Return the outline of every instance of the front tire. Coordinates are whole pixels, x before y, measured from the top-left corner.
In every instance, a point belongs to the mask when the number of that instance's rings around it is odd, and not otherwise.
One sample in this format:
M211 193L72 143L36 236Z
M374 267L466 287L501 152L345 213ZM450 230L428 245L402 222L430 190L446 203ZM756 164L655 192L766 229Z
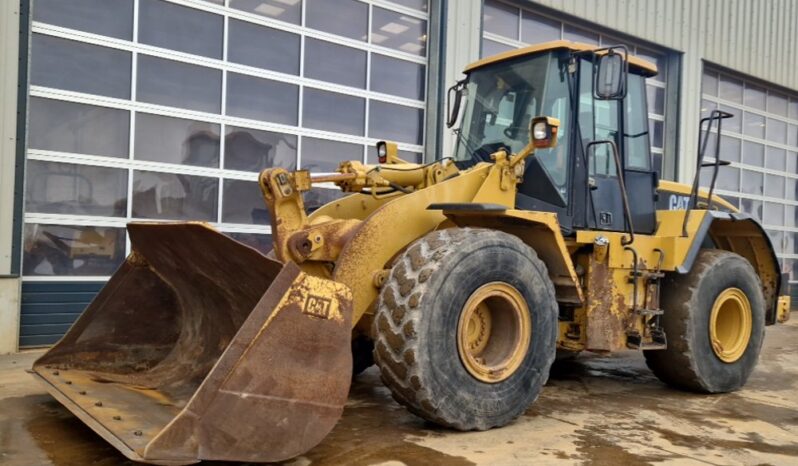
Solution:
M544 264L532 249L512 235L487 229L453 228L431 233L414 243L397 260L381 293L374 321L376 339L375 359L384 381L396 400L418 416L441 425L461 430L483 430L507 424L524 412L537 398L547 379L555 354L557 331L557 305L553 286Z
M706 393L722 393L737 390L744 385L757 363L764 336L765 306L762 288L758 276L749 262L739 255L724 250L707 249L701 250L690 272L684 275L670 274L662 284L662 324L668 340L668 349L644 351L647 364L660 380L677 388Z

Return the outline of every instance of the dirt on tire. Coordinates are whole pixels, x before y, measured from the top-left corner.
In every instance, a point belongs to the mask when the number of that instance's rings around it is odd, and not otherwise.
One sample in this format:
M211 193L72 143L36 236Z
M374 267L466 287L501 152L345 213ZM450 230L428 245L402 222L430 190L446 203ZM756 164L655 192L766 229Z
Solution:
M414 414L437 424L460 430L483 430L509 423L523 412L537 397L548 376L549 368L554 360L557 334L557 305L553 287L545 266L532 249L516 237L499 231L471 228L452 228L431 233L414 243L397 259L381 292L374 321L375 359L384 382L396 400ZM467 372L459 359L456 343L457 320L463 304L476 287L491 281L506 281L519 290L533 310L533 338L521 367L507 380L493 384L478 381Z

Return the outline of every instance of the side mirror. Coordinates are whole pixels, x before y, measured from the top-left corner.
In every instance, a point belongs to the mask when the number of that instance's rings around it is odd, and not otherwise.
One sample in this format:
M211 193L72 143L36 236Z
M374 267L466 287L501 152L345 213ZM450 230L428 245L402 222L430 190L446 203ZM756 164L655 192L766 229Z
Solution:
M531 118L530 125L530 144L536 149L544 149L556 147L558 132L560 124L560 120L554 117L542 116Z
M465 88L466 80L461 80L451 87L449 89L447 95L447 123L446 121L447 128L453 127L457 122L459 116L462 98L464 94Z
M625 47L615 47L606 49L606 53L598 55L598 61L595 68L594 79L594 93L596 98L603 100L619 100L624 98L626 94L626 83L628 68ZM618 53L620 48L623 53Z

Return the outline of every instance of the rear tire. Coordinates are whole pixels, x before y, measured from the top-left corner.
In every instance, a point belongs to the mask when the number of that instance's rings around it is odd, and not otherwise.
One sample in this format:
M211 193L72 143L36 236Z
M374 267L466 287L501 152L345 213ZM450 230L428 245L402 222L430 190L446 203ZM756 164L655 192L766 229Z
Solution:
M487 229L453 228L431 233L414 243L399 257L382 289L374 321L375 359L383 380L396 400L418 416L441 425L460 430L483 430L507 424L523 413L537 398L546 381L554 358L558 328L556 298L545 265L531 248L512 235ZM471 318L479 325L474 330Z
M757 363L764 336L765 304L761 285L758 276L749 262L739 255L724 250L707 249L701 250L690 272L683 275L669 274L662 284L662 324L668 340L668 349L643 351L648 366L660 380L677 388L706 393L722 393L737 390L744 385Z

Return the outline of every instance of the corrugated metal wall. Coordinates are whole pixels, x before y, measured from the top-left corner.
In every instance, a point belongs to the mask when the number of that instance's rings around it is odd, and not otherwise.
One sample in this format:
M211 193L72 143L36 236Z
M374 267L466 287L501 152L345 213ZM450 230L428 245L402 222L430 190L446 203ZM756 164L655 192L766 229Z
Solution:
M798 90L798 0L536 0L528 5L539 4L590 22L682 52L682 70L680 94L680 123L678 180L685 181L692 179L697 144L701 86L702 61L708 61L786 88Z
M779 85L798 90L798 0L538 0L534 2L619 31L684 52L699 55L704 59Z

